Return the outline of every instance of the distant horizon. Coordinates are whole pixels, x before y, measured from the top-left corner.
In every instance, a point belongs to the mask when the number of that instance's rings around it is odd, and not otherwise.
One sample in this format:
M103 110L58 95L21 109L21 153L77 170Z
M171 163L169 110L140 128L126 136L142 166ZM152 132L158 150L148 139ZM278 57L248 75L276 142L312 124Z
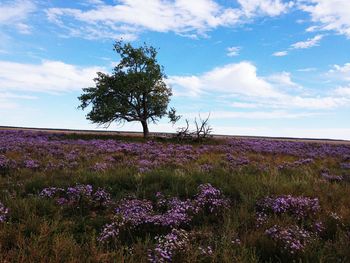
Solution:
M120 57L112 50L114 41L122 39L138 47L144 42L158 48L158 62L163 66L167 76L166 83L174 90L169 107L175 107L182 118L175 127L163 118L158 125L150 125L150 132L175 132L177 127L183 126L185 119L193 120L199 114L205 116L210 113L210 124L213 128L213 133L227 135L350 140L350 66L350 0L199 0L195 1L169 0L134 1L130 0L84 0L74 1L0 0L0 125L5 126L51 128L56 129L100 130L85 118L88 111L78 110L79 102L77 98L84 88L94 85L93 79L98 71L110 74ZM123 127L113 124L108 130L125 131L142 131L140 123L126 123Z
M38 127L31 127L9 126L0 126L0 130L22 130L43 131L51 132L49 131L56 132L69 132L76 133L74 132L80 133L78 132L87 133L100 133L113 134L113 133L122 135L130 133L131 134L140 134L138 135L143 136L142 130L137 131L123 130L119 130L117 129L113 130L104 128L88 129L82 129L60 128ZM296 140L319 141L325 141L325 142L329 141L350 142L350 140L345 139L333 138L325 138L321 137L317 138L307 137L297 137L279 136L257 135L232 134L219 134L214 132L210 134L215 137L215 136L220 137L231 137L248 138L267 139ZM175 131L152 131L151 129L150 133L151 135L156 134L170 134L175 135L178 133Z

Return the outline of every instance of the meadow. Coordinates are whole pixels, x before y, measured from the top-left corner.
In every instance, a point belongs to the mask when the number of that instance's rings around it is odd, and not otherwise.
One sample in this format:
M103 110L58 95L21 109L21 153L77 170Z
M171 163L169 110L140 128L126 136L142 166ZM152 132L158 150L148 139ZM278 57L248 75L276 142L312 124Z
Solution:
M261 139L236 138L216 140L210 139L200 142L179 142L175 140L74 134L56 134L28 131L1 130L0 135L0 262L340 262L350 262L350 144Z

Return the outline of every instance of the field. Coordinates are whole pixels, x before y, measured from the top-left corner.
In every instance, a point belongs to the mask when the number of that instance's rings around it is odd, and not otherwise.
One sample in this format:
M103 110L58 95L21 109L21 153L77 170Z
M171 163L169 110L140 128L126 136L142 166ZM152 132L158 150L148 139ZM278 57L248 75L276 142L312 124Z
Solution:
M0 130L0 262L350 262L350 144L340 143L314 142L249 138L212 139L202 142L185 143L170 139L151 139L147 141L140 137L88 134L55 133L13 130Z

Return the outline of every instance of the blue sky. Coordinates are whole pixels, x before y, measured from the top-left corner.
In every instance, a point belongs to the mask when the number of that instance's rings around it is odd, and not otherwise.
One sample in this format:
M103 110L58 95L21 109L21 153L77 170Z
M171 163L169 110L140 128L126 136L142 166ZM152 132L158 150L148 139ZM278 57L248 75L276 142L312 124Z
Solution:
M305 137L350 139L350 1L346 0L178 0L79 0L75 1L37 0L0 0L0 125L82 129L101 129L85 119L86 112L77 109L82 88L92 86L97 71L110 72L119 59L112 49L114 41L121 38L137 46L145 42L159 48L159 62L164 66L168 85L172 87L174 95L171 103L183 117L193 120L199 114L204 117L210 113L210 122L216 134L226 134ZM183 122L173 127L164 118L157 126L151 125L151 131L175 131ZM118 126L112 125L109 129L142 131L139 122Z

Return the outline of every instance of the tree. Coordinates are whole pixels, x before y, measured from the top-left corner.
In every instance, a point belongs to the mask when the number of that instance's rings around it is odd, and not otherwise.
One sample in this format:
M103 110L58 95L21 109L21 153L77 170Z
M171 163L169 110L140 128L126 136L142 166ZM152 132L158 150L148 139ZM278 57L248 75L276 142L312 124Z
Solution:
M199 120L198 122L196 117L194 121L194 122L196 129L191 131L190 129L189 120L185 118L186 126L184 127L180 127L177 131L176 138L179 140L195 140L200 141L208 138L213 136L211 134L213 130L211 126L210 127L209 122L210 112L208 116L206 119L202 119L199 113ZM177 118L181 118L179 117L175 115Z
M148 123L151 122L155 123L167 113L171 121L176 121L177 117L173 108L168 113L167 109L172 93L171 89L167 86L164 80L166 76L163 71L163 67L158 64L157 59L157 50L153 47L146 44L135 49L130 43L125 44L121 41L117 41L114 45L114 50L120 55L121 59L111 75L100 72L97 72L97 77L94 79L95 83L95 87L83 88L83 94L78 98L82 104L78 107L84 110L88 105L92 105L92 110L85 116L94 123L108 127L113 122L121 123L138 121L142 123L144 138L149 135Z

